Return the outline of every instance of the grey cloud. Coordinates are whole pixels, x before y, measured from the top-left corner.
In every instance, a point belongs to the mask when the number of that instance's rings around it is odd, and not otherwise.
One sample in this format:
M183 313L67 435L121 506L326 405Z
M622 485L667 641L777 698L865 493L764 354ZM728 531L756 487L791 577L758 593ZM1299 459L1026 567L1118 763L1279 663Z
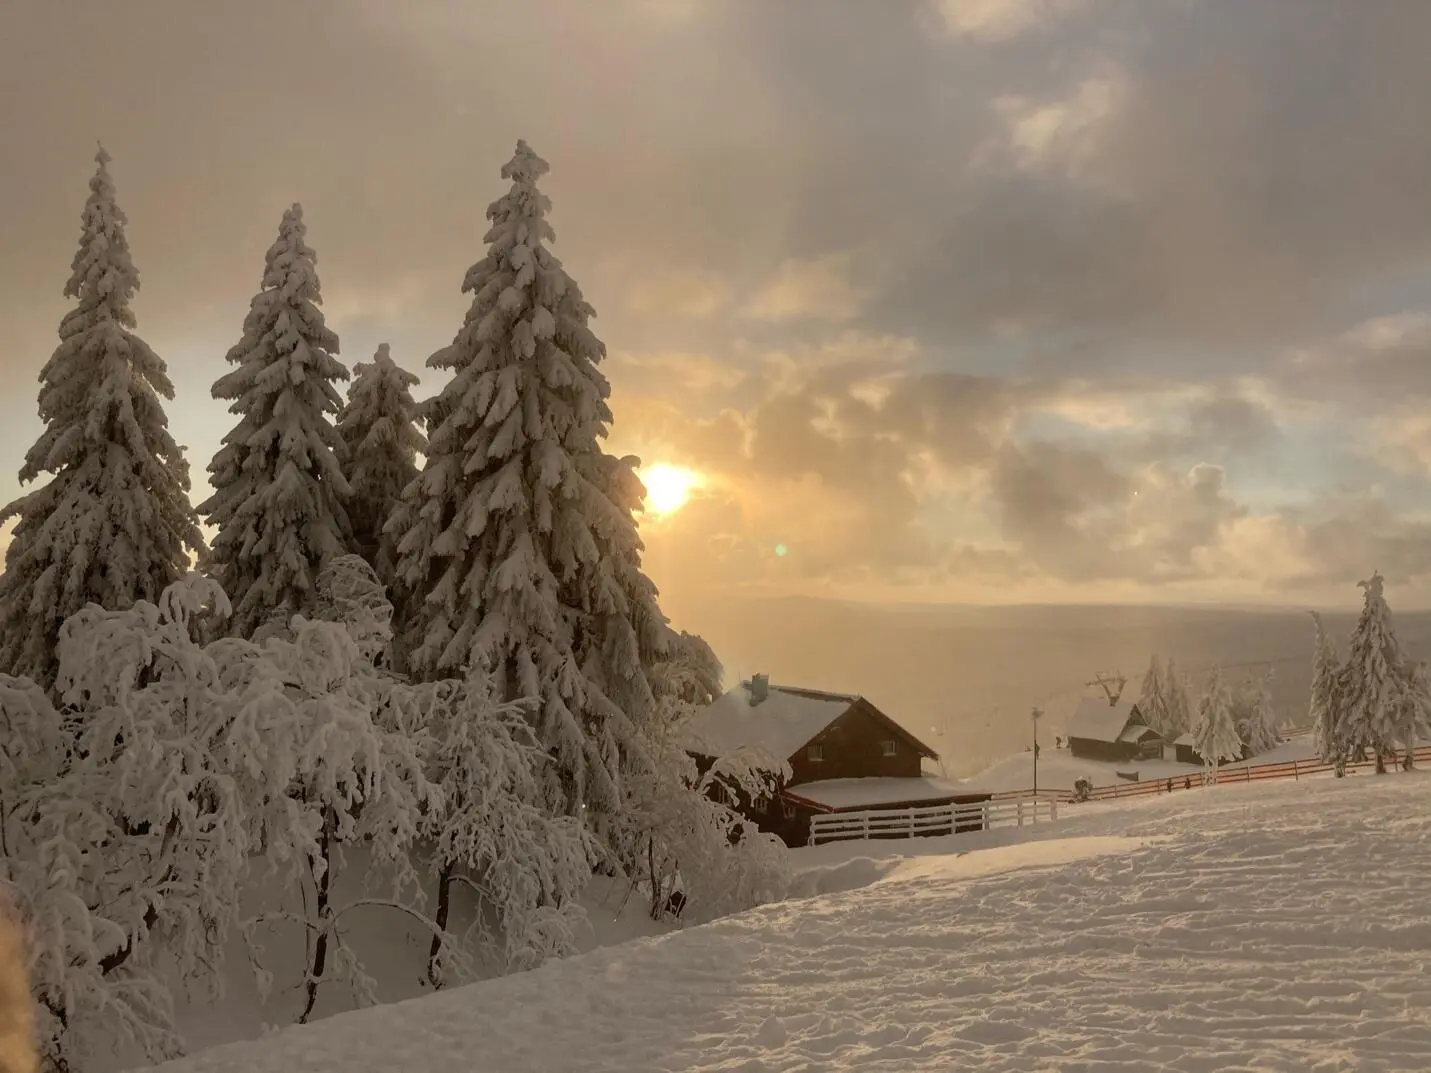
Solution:
M1431 577L1431 523L1402 517L1382 498L1363 495L1319 516L1291 518L1303 536L1309 568L1287 574L1277 583L1284 591L1325 583L1345 584L1380 570L1390 586L1407 585Z
M1160 460L1189 458L1244 459L1251 455L1273 452L1282 446L1283 432L1277 414L1266 402L1241 395L1235 389L1224 388L1191 404L1176 428L1156 431L1128 446L1124 453L1129 459Z

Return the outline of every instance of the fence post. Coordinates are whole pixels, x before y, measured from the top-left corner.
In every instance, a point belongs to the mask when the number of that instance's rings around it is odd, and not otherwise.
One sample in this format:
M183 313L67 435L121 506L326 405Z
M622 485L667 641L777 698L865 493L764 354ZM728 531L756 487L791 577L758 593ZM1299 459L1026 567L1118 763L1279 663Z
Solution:
M1245 776L1245 781L1250 783L1251 779L1251 764L1244 766Z
M1024 799L1020 797L1017 801L1017 826L1022 827L1024 826Z
M1049 816L1050 822L1056 822L1057 818L1057 798L1049 798Z

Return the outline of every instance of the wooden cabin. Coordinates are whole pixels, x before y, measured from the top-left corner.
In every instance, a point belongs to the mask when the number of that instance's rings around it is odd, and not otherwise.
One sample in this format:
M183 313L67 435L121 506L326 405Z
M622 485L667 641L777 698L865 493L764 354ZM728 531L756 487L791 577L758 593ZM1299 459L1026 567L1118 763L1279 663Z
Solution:
M704 772L717 757L755 749L771 760L772 770L783 759L792 772L768 801L747 802L722 789L716 790L763 830L775 833L792 847L807 844L812 814L907 808L985 801L991 796L923 772L923 760L939 761L936 752L863 696L772 684L766 675L755 675L702 709L693 721L691 752Z
M1173 744L1176 762L1203 766L1206 762L1195 746L1193 737L1191 733L1186 733L1175 739ZM1241 745L1239 761L1247 760L1251 754L1245 742Z
M1108 697L1084 698L1066 724L1069 749L1074 757L1101 761L1122 762L1162 758L1164 744L1160 735L1148 725L1135 702L1120 700L1115 702Z

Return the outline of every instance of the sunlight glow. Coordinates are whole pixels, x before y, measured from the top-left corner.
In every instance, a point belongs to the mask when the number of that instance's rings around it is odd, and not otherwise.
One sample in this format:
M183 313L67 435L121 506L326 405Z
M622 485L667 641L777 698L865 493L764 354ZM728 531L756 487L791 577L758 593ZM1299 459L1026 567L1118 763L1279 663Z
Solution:
M646 509L650 514L665 515L674 513L687 503L693 490L699 487L702 481L699 475L688 469L661 463L641 468L639 476L647 491Z

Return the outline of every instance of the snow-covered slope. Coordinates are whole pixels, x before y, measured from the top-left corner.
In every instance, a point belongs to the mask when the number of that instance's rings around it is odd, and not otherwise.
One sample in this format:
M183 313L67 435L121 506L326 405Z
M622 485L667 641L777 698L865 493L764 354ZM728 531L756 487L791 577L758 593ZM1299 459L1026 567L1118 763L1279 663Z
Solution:
M167 1073L523 1071L891 1071L1177 1070L1391 1071L1431 1069L1431 776L1397 775L1203 790L1071 810L1066 823L1030 829L1023 845L894 861L865 868L870 886L769 907L671 935L605 948L528 973L292 1029L164 1066ZM849 857L898 855L892 842L844 848ZM831 849L810 860L829 869Z

